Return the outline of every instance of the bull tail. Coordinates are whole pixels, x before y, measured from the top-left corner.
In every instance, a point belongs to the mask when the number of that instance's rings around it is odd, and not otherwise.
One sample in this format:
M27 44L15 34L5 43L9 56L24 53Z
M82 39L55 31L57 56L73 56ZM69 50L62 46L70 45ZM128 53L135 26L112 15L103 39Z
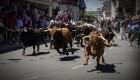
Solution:
M115 45L114 44L113 42L108 43L110 44L105 44L106 47L110 47Z

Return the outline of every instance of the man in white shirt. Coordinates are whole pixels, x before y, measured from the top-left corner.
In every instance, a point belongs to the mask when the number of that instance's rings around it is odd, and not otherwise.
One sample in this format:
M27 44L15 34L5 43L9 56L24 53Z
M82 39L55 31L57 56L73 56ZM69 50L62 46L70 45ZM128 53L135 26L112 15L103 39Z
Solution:
M50 22L50 24L54 22L55 22L53 17Z
M114 26L114 28L117 28L118 26L118 21L115 21Z

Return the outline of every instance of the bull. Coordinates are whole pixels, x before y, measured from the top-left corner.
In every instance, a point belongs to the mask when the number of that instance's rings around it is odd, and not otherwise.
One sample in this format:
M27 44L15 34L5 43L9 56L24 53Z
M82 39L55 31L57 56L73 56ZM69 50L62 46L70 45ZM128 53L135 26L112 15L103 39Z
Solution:
M102 57L102 62L104 63L105 62L103 54L104 54L104 51L105 47L110 47L115 45L113 43L107 44L103 41L106 40L99 34L100 33L96 31L92 31L89 35L90 36L85 36L83 39L85 43L84 50L86 60L85 61L84 65L88 65L89 55L91 55L94 60L96 56L97 57L96 62L97 60L97 64L96 69L99 69L99 63L101 55Z
M75 36L75 34L76 26L66 24L62 22L63 23L57 22L53 22L47 27L50 29L55 28L53 27L62 28L68 28L70 31L73 39ZM50 40L50 49L51 49L53 44L52 43ZM49 37L50 39L51 35L48 31Z
M117 37L114 33L111 28L107 27L109 28L105 28L102 30L102 34L104 37L108 42L108 45L112 40L114 42L113 38L116 37Z
M88 34L92 31L97 31L97 30L94 25L89 24L85 23L85 24L77 27L75 35L76 35L75 38L75 39L77 42L77 47L79 47L79 43L82 47L83 45L83 39L81 39L85 36L90 35Z
M23 29L19 37L20 37L21 42L22 40L23 46L23 50L22 55L26 54L25 53L25 49L27 45L29 46L33 46L33 54L35 54L35 46L37 46L37 50L39 53L39 49L40 43L42 40L44 42L46 47L47 47L49 46L45 43L44 36L41 34L44 33L37 29Z
M72 37L69 29L67 28L59 28L55 27L49 30L49 31L51 35L51 40L50 38L51 42L51 44L52 42L55 49L56 49L59 54L63 54L64 56L64 54L69 55L68 51L67 53L66 50L68 43L70 45L72 54L74 54L72 47ZM63 52L60 52L59 48L63 48Z

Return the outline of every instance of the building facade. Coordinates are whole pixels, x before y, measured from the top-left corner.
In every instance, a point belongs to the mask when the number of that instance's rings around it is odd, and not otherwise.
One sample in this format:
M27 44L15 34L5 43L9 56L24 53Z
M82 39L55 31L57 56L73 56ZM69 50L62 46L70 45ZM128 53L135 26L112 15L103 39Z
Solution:
M107 1L102 4L104 4L103 9L103 19L110 19L111 17L111 1Z
M140 4L139 6L140 0L111 0L111 5L112 3L111 8L112 6L111 13L111 17L115 18L116 17L121 17L126 16L124 17L132 16L132 18L138 19L139 15L138 17L138 13L140 10Z

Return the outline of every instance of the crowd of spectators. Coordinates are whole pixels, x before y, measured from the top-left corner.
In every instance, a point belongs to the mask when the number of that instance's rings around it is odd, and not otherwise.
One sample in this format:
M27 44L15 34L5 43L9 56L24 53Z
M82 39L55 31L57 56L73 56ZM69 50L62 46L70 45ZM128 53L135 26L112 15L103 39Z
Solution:
M76 20L72 19L71 18L70 14L68 13L69 9L63 10L64 13L62 14L61 12L63 11L59 11L59 7L57 5L56 9L53 9L52 11L53 16L51 17L48 16L49 13L47 8L45 9L40 8L30 4L31 3L25 2L23 5L22 0L15 0L10 2L9 1L9 5L8 6L3 5L3 3L0 3L0 43L7 40L7 42L12 43L10 44L16 43L18 44L17 38L13 37L15 36L15 33L11 31L14 30L16 30L21 29L25 27L32 28L43 28L49 26L51 23L56 21L63 22L68 23L66 24L76 25ZM63 16L58 18L57 20L56 17L58 14L59 12L59 15L63 15Z
M101 23L101 27L111 27L114 31L119 32L121 36L121 40L127 40L131 43L127 46L132 46L132 44L134 41L134 39L137 43L136 47L140 47L139 43L140 39L140 19L135 19L124 17L118 18L120 17L117 18L113 20L102 20Z

